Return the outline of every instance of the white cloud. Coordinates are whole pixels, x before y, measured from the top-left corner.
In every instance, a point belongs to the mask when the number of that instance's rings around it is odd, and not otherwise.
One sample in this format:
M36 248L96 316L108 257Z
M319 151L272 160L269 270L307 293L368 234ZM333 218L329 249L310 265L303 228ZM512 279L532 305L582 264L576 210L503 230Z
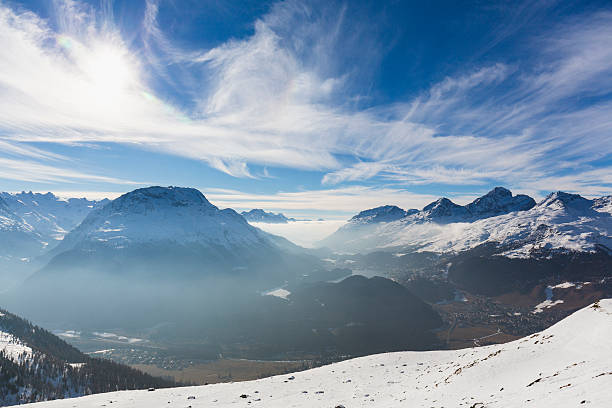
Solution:
M233 208L237 210L249 210L255 208L260 208L270 211L281 211L291 215L318 218L317 214L323 214L326 219L329 215L343 219L365 209L390 204L399 206L403 208L420 208L440 197L427 194L419 194L393 188L378 188L362 186L350 186L341 188L292 192L280 192L272 194L254 194L234 190L216 189L200 189L212 203L222 208ZM459 202L468 202L473 198L458 196Z
M96 14L75 1L57 1L56 8L59 32L32 13L19 13L0 5L0 124L2 152L45 162L52 180L82 179L107 180L103 177L65 170L65 166L48 163L58 158L40 149L26 147L28 142L78 143L101 142L121 143L204 161L223 172L239 177L254 177L248 164L324 171L323 184L329 185L377 177L404 185L435 183L477 185L495 181L534 188L538 179L601 191L611 186L608 179L587 181L592 161L612 155L612 103L589 103L587 99L612 93L612 50L608 45L612 34L612 13L600 13L563 23L526 51L535 63L509 66L501 62L449 77L411 101L363 110L350 109L344 101L355 98L348 85L352 72L332 69L337 37L343 29L345 9L336 12L337 19L315 17L306 5L290 1L274 6L269 15L255 22L253 36L236 39L209 50L184 50L172 43L157 24L158 2L148 0L143 27L145 48L141 53L131 47L112 24L101 24ZM196 92L184 91L194 98L194 111L182 111L155 95L145 79L152 70L178 87L197 82ZM30 173L18 171L4 158L0 174L25 180L42 180L34 162L29 163ZM189 66L184 79L174 79L165 71L167 66ZM576 176L562 176L565 162L576 168ZM194 66L202 69L199 77L193 76ZM567 102L585 97L584 104ZM361 201L359 208L375 206Z
M73 170L68 167L49 166L35 162L24 160L17 160L4 158L0 158L0 179L19 180L31 182L73 183L80 181L84 181L102 183L108 183L124 185L140 185L144 183L136 182L117 178L85 173Z

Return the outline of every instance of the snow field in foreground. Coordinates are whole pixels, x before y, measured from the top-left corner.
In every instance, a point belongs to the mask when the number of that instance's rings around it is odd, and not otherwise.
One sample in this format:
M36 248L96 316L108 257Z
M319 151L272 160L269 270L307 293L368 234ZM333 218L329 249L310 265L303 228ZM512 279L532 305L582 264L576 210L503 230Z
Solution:
M374 355L350 360L293 374L272 377L255 381L147 391L128 391L94 395L76 399L52 401L33 405L47 408L84 407L193 407L265 407L269 408L308 407L406 407L609 407L612 396L612 299L599 301L598 307L590 306L579 311L543 332L506 344L452 351L402 352Z

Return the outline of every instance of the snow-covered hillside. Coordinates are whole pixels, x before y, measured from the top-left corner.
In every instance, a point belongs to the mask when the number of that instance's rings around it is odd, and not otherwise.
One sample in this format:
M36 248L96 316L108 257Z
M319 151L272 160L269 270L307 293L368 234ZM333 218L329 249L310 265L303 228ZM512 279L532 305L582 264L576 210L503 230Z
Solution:
M31 234L35 233L34 229L10 209L8 205L5 200L0 197L0 231L5 232L19 232Z
M119 248L132 244L155 242L194 243L209 245L218 245L228 248L267 242L267 234L260 230L249 225L243 217L231 209L220 210L209 202L200 191L191 188L169 187L150 187L133 191L122 196L91 212L79 226L69 233L58 247L56 253L80 246L93 244Z
M544 331L510 343L462 350L425 352L403 352L375 355L346 361L306 371L248 382L148 391L115 392L74 399L54 401L33 405L40 408L89 407L111 406L116 407L244 407L248 406L277 407L468 407L607 407L612 399L612 300L606 299L579 311Z
M543 251L567 250L589 252L598 248L608 250L612 247L612 219L609 209L609 197L591 201L580 196L559 192L551 194L533 207L528 197L519 195L512 197L506 189L496 189L466 206L459 206L446 199L441 199L425 207L422 211L393 222L365 226L349 222L322 243L336 249L355 252L398 247L409 247L416 251L425 251L439 253L458 253L485 243L495 243L504 248L503 255L510 257L528 257ZM499 212L503 214L490 216Z
M32 259L43 253L48 245L38 232L10 209L6 202L0 196L0 292L16 284L24 279L31 271Z
M19 363L25 359L32 356L32 349L26 345L18 338L13 335L13 334L3 331L0 326L0 355L1 355L15 363ZM0 317L4 317L4 314L0 312Z
M54 241L60 240L83 220L91 210L102 205L106 204L109 200L95 201L91 201L84 198L72 198L64 200L51 193L44 194L28 192L23 192L14 194L3 192L0 196L5 202L9 209L18 216L52 246Z
M0 308L0 407L51 399L82 396L97 392L121 389L135 389L153 386L167 386L176 384L143 374L128 367L102 360L94 359L80 352L51 333L24 320Z

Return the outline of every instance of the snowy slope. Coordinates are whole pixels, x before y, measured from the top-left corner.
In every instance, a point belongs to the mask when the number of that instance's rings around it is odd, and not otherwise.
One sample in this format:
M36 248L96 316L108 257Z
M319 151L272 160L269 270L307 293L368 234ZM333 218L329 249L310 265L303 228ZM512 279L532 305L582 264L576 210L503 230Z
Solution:
M12 334L8 332L2 331L2 328L0 326L0 355L5 357L18 364L25 357L32 357L32 349L23 343L20 339L16 337ZM4 314L0 314L1 318Z
M5 200L0 197L0 231L5 232L13 231L12 232L34 233L34 229L23 221L20 217L11 210Z
M368 356L289 375L278 376L255 381L150 391L115 392L74 399L53 401L33 405L48 408L113 406L118 407L237 407L258 406L271 408L278 407L430 407L574 407L579 406L608 407L612 397L612 300L607 299L579 311L543 332L506 344L452 351L418 352L401 352Z
M606 196L598 198L592 201L594 202L593 209L599 212L603 212L607 213L612 214L612 195L608 195L610 196Z
M91 212L79 226L69 233L58 247L56 253L79 246L83 246L94 243L100 245L119 248L132 244L166 241L183 244L196 243L207 245L218 245L228 248L267 242L267 234L260 230L249 225L244 218L231 209L220 210L212 204L197 189L174 187L150 187L133 191L122 196Z
M0 406L16 405L20 403L40 401L51 399L82 396L97 392L103 392L120 389L136 389L153 386L168 386L176 384L148 376L130 368L102 360L94 360L45 330L30 323L0 308Z
M44 194L28 192L23 192L14 194L3 192L0 195L3 198L10 210L18 216L28 225L52 245L54 240L60 240L83 220L91 210L108 202L108 200L96 201L91 201L84 198L72 198L63 200L51 193Z
M47 246L45 240L29 225L20 217L11 210L4 200L0 196L0 292L16 284L26 278L33 270L34 264L31 260L43 253Z
M323 243L332 247L354 252L397 247L410 247L417 251L425 251L439 253L456 253L470 249L485 243L496 243L505 249L503 255L511 257L529 257L533 254L545 251L576 251L591 252L599 248L612 248L612 215L606 210L608 203L605 199L589 200L582 197L561 192L556 192L548 196L541 202L527 210L519 210L500 215L474 219L465 214L474 214L474 206L480 199L465 207L457 206L448 200L442 199L426 207L423 211L394 222L384 223L366 228L356 228L349 223ZM519 198L519 208L530 207L529 201L521 196L514 196ZM491 214L487 209L495 206L480 207L481 214ZM517 207L505 206L504 211ZM438 216L432 218L432 213Z

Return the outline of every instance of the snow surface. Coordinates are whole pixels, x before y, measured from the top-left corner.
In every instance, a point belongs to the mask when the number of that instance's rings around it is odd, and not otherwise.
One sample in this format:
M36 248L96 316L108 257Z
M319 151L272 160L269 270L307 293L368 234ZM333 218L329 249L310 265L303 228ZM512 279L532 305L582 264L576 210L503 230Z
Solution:
M9 359L16 363L19 363L23 357L32 357L32 349L24 344L20 339L12 335L11 333L5 332L0 329L0 354L3 354Z
M423 211L394 222L384 223L362 227L349 223L338 231L338 240L334 241L333 236L327 239L325 244L344 250L360 251L399 247L411 247L420 252L456 253L470 249L485 243L496 243L513 248L501 254L508 257L525 258L530 257L532 253L542 250L568 250L586 252L593 252L599 247L612 248L612 217L610 213L595 208L597 200L588 200L579 196L558 192L552 194L533 208L466 222L463 216L453 215L442 219L432 219L429 214L434 208L433 204L429 212Z
M278 288L264 293L264 295L269 296L273 296L281 298L287 300L287 297L292 293L286 289L282 288Z
M577 407L609 407L612 394L612 299L600 301L597 308L590 306L577 312L543 332L506 344L450 351L388 353L354 359L306 371L248 382L145 391L124 391L35 404L33 406L51 408L80 407L84 408L105 406L143 408L156 407L261 407L274 408L297 407L402 407Z
M117 341L122 342L126 342L130 344L142 342L146 341L144 339L136 338L130 338L112 333L106 332L93 332L92 334L96 336L104 339Z
M612 214L612 195L608 196L605 196L600 198L596 198L594 201L593 209L600 212L604 212L610 214Z

